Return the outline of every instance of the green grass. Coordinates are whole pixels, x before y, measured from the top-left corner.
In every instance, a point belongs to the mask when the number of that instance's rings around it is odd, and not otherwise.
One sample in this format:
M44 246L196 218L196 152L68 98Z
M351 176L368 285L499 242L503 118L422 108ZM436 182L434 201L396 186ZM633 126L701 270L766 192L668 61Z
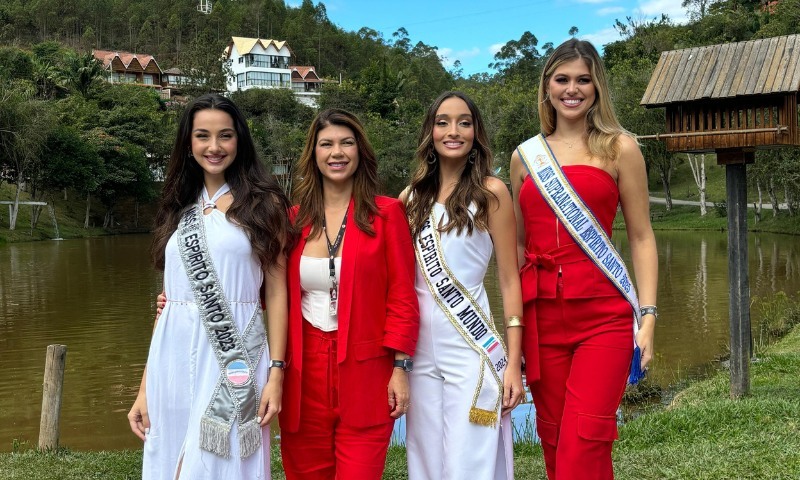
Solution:
M125 233L144 232L148 231L153 221L153 213L156 206L154 201L152 205L140 206L139 210L138 227L135 212L135 204L130 200L121 201L116 210L114 227L109 229L102 228L105 209L99 200L93 198L90 216L90 228L84 229L84 221L86 202L85 195L70 191L66 201L62 193L46 200L54 206L60 238L80 238ZM47 208L43 209L35 228L31 228L31 217L32 207L28 205L20 205L15 231L9 230L9 212L8 205L0 205L0 244L5 243L44 240L55 238L55 228ZM16 187L7 183L0 183L0 201L13 201ZM20 200L27 201L31 199L29 194L23 191Z
M614 449L615 473L619 480L662 479L698 479L719 480L742 479L800 479L800 336L800 326L796 326L780 341L766 348L751 366L751 393L741 400L730 400L728 372L721 370L707 379L693 383L679 393L668 407L643 414L620 428L620 438ZM131 479L140 477L141 451L100 452L72 452L42 453L31 450L23 452L0 454L0 478L11 480ZM524 442L515 447L516 479L542 479L545 475L540 446ZM405 449L393 446L389 452L384 479L398 480L407 479ZM279 451L273 447L273 479L282 480Z
M699 207L691 206L675 205L670 212L666 211L665 205L650 204L653 230L704 230L727 231L727 217L714 207L709 207L707 215L703 218L699 214ZM748 209L747 227L749 232L762 232L800 235L800 215L790 216L784 211L779 212L777 217L772 217L772 210L763 210L761 222L755 223L754 210ZM622 215L618 214L613 225L614 229L625 229Z
M771 335L786 334L780 341L769 346L757 345L757 359L751 366L751 394L735 402L729 398L729 377L727 371L720 371L705 380L693 383L678 393L668 408L651 408L620 428L620 441L615 445L614 459L617 478L636 480L643 478L672 479L780 479L800 478L800 381L800 326L800 303L780 292L772 297L754 300L754 306L776 317L769 322ZM0 478L12 480L44 479L131 479L140 477L141 451L100 452L38 452L14 441L11 454L0 454ZM529 441L515 445L516 478L545 478L541 448ZM395 446L389 449L384 479L399 480L408 479L404 448ZM273 479L284 480L278 448L273 445L272 454ZM530 438L532 425L517 425L522 438Z

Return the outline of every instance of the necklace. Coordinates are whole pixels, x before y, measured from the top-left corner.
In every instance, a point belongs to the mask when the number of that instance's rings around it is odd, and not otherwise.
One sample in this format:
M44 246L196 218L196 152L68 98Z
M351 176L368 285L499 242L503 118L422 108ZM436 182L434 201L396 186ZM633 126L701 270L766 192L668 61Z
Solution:
M573 149L574 145L580 141L582 141L582 139L578 140L579 139L576 139L570 142L565 139L560 140L570 149Z

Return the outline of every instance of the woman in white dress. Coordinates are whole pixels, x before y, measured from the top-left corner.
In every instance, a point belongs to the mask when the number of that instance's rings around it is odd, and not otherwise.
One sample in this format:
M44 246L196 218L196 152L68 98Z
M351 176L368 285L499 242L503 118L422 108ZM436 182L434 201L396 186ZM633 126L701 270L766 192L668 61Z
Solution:
M128 416L132 431L144 441L143 479L270 479L269 421L280 411L287 321L287 293L285 275L285 258L292 231L287 215L289 201L257 157L249 130L241 113L230 100L215 94L200 96L189 105L181 119L156 219L152 252L154 264L164 270L164 289L168 300L155 325L147 363L137 398ZM268 325L268 342L259 295L263 283Z
M516 255L516 237L512 200L504 183L492 175L492 156L479 112L473 102L461 92L445 92L430 107L424 121L416 156L419 165L410 186L400 197L406 204L417 256L416 288L420 309L420 331L413 371L409 378L413 404L407 412L407 454L410 480L437 479L513 479L512 435L509 412L524 399L521 371L521 297ZM494 248L497 261L499 284L503 300L507 349L494 325L483 280Z

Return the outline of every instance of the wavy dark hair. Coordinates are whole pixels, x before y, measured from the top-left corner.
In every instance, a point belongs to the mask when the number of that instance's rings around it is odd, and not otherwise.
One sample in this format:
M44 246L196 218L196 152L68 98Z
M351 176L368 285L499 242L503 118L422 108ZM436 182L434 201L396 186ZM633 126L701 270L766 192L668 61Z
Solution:
M353 176L354 219L359 229L373 236L372 220L378 213L375 197L378 193L379 187L376 156L359 119L351 113L340 109L328 109L319 113L312 122L307 133L306 142L301 156L297 163L295 188L292 196L299 207L295 226L300 229L310 224L312 228L310 234L312 238L321 232L324 215L324 207L322 175L316 163L315 149L319 133L323 129L331 125L349 128L353 133L358 148L359 160L358 166Z
M250 240L253 249L265 269L274 264L281 254L287 254L294 238L293 228L288 219L289 201L277 182L258 158L252 138L244 116L232 101L218 94L206 94L195 99L189 104L181 117L166 176L158 211L155 218L154 235L151 251L152 261L157 268L164 270L166 244L178 225L180 214L188 206L198 201L204 184L204 172L191 154L191 137L195 115L200 110L215 109L225 112L232 118L237 137L237 153L235 159L225 171L225 179L231 189L233 201L225 216L242 227Z
M444 205L448 216L448 222L441 227L441 231L447 232L455 229L459 235L464 229L471 235L474 229L488 230L489 203L491 198L497 198L485 185L486 178L492 176L493 156L489 147L488 138L480 112L474 102L462 92L454 91L443 92L431 105L424 118L415 155L417 168L412 178L406 201L407 212L413 238L417 238L425 221L429 217L440 188L439 167L439 159L430 165L427 160L436 156L433 138L433 131L437 111L445 100L455 98L463 100L468 107L472 116L474 132L474 141L471 150L475 151L475 162L467 162L456 186ZM474 216L469 213L469 206L473 203L477 206Z

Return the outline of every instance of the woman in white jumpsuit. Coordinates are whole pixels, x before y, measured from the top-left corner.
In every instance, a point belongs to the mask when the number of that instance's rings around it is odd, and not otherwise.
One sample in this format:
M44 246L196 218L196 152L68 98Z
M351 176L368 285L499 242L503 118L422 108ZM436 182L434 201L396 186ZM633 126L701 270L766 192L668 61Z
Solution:
M412 371L409 377L412 403L407 414L407 454L410 480L451 480L468 478L479 480L513 480L513 450L510 411L524 399L521 371L522 306L516 254L516 237L513 206L507 186L491 174L492 157L479 112L471 100L460 92L445 92L431 106L423 123L417 155L419 165L409 188L400 195L406 206L417 253L416 289L420 305L420 333ZM494 326L483 281L494 248L506 327L506 348ZM457 285L458 291L446 287L451 284ZM477 321L483 311L485 322Z

